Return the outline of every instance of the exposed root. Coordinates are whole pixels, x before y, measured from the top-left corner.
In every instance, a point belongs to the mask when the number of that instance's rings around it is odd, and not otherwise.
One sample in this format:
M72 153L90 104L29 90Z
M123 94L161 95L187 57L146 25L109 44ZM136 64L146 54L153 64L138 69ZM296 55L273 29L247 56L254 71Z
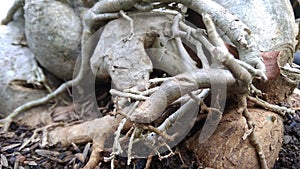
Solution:
M235 59L239 64L249 72L252 76L253 77L254 77L264 80L262 81L266 81L268 79L265 73L266 72L261 71L263 70L257 69L256 69L247 63L237 59Z
M147 161L144 169L150 169L151 164L153 157L153 153L152 151L148 157L147 156Z
M184 166L188 167L185 163L185 162L183 158L179 149L177 148L176 147L175 154L178 154L180 160L182 164L182 166Z
M173 78L171 77L168 77L164 78L157 78L151 79L150 78L149 83L154 84L162 83L171 79Z
M277 113L278 114L282 116L282 117L286 115L286 113L294 115L295 114L295 110L289 108L276 105L269 103L263 100L256 97L256 98L249 96L248 95L247 99L250 100L250 101L255 103L255 104L260 106L268 110L270 110Z
M93 150L90 156L90 158L86 165L82 168L85 169L94 169L96 167L103 157L101 155L104 150L104 143L100 144L98 143L93 145Z
M65 91L65 90L73 85L73 83L77 82L77 79L74 79L63 84L52 93L51 93L44 97L43 98L31 101L24 104L15 109L10 115L0 121L4 126L3 127L3 132L9 131L8 130L14 118L20 113L23 112L32 108L46 103L57 96L58 95Z
M111 161L111 169L115 168L114 167L114 161L115 157L123 152L121 145L121 140L125 139L124 138L124 136L122 139L120 138L122 129L124 128L125 124L128 119L127 116L131 114L135 109L139 103L139 101L137 101L131 106L127 107L127 113L124 113L126 118L123 118L120 123L116 131L115 132L114 142L113 144L112 151L109 158L105 158L105 161ZM128 165L130 164L132 156L131 153L133 142L134 137L136 132L136 128L135 127L133 131L131 134L128 150ZM126 136L128 137L127 134ZM130 130L129 132L131 132Z
M123 93L124 92L131 93L144 96L148 96L152 94L160 88L158 87L153 87L155 88L151 88L144 91L139 91L131 88L129 89L124 89Z
M111 136L117 128L122 118L119 114L117 117L105 116L101 118L75 125L66 127L58 127L48 133L48 141L49 145L54 145L60 142L64 146L68 146L73 143L80 144L93 141L92 154L88 162L85 167L87 169L91 169L98 165L101 160L104 157L101 155L104 150L104 145L107 140L107 138Z
M164 143L163 142L160 146L153 149L153 150L158 156L159 160L162 160L170 157L171 156L175 155L175 154L168 144ZM158 150L158 148L160 147L163 146L167 147L167 148L169 151L169 153L165 155L162 156Z
M253 122L252 123L252 118L250 114L246 108L243 114L246 119L247 119L247 123L250 128L250 131L252 127L253 129L250 135L250 140L252 145L254 146L259 157L260 165L262 169L268 169L268 167L267 163L266 158L261 145L258 138L256 133L254 129L255 126Z
M262 95L262 91L258 89L252 84L250 86L250 93L256 95L257 96L261 96Z
M137 95L135 94L122 92L115 89L111 89L110 92L113 96L118 96L122 97L129 98L136 100L145 100L149 97L146 97L142 95Z
M220 37L217 32L213 22L209 15L208 14L204 14L203 16L203 20L207 29L207 32L209 37L212 42L216 47L217 48L214 48L212 52L217 59L219 61L230 70L230 71L236 79L241 81L246 87L252 82L252 77L247 70L246 70L242 67L240 65L234 57L235 56L231 55L224 44L223 40Z
M201 70L196 70L192 72L183 73L173 77L163 83L158 90L151 95L148 99L139 106L131 116L131 120L135 122L144 123L149 123L158 118L166 107L182 96L188 93L198 89L211 87L211 83L214 82L223 81L226 86L232 86L236 85L236 80L231 76L233 75L227 71L229 70L213 69L199 69Z
M128 157L126 158L128 158L127 163L127 165L130 165L132 158L133 160L132 151L133 143L135 136L136 133L138 129L136 128L134 128L134 129L129 140L128 147L128 154L127 152Z
M130 34L128 38L126 38L126 42L127 40L130 41L132 39L135 34L134 33L134 21L127 15L126 14L123 10L120 10L120 15L129 22L130 26Z
M243 115L245 118L248 126L248 130L243 137L243 139L245 139L249 136L250 141L251 143L255 148L257 154L259 158L260 165L262 169L268 169L266 158L259 140L255 131L255 124L251 115L248 111L247 106L247 97L246 95L242 95L240 98L240 102L239 107L240 110L243 110Z
M188 67L190 65L195 65L191 59L190 55L189 55L184 47L181 39L179 35L180 33L179 27L179 23L182 19L182 15L181 14L177 14L174 18L174 19L172 27L172 38L176 39L175 40L175 43L177 48L179 52L179 54L183 61L183 66L187 66L187 68L187 70L192 71L192 68L190 67Z
M32 136L27 140L20 146L19 151L26 147L27 145L31 143L35 143L41 141L41 147L46 147L44 146L48 145L47 137L48 133L48 129L52 127L61 126L65 125L62 123L52 123L52 124L45 126L44 127L35 129ZM38 133L40 132L44 133L42 135L42 141L39 137L38 139Z
M114 143L113 146L111 156L113 156L114 159L115 155L118 155L122 153L123 151L120 143L119 140L121 133L122 130L127 120L127 119L124 118L120 123L116 132L115 133Z
M17 10L24 6L25 0L15 0L13 5L9 10L6 16L1 22L1 24L6 25L13 20L13 18L14 14L18 11Z
M178 104L184 104L190 100L191 99L189 95L187 94L183 96L178 99L172 103L173 105ZM199 89L190 93L194 94L192 95L200 95L198 94L203 93L208 92L209 94L210 89Z
M167 132L161 130L158 128L156 128L150 125L145 125L141 124L140 126L143 130L147 130L151 132L154 132L149 134L148 135L147 139L149 139L149 135L151 137L160 136L167 141L170 141L174 139L166 133Z

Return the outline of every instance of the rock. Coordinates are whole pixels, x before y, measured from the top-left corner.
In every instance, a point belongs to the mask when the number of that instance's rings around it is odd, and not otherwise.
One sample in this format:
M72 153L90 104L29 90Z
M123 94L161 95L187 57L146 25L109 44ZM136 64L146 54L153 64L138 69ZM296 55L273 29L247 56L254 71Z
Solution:
M293 61L293 57L295 41L295 37L297 33L297 29L292 8L288 0L250 0L246 2L242 0L214 0L240 19L242 21L250 28L252 34L257 42L258 47L261 52L280 51L279 56L274 55L275 57L270 55L271 59L276 60L279 66L282 66ZM275 104L279 103L286 99L291 93L296 86L296 85L291 83L290 80L286 80L286 76L279 76L278 78L261 83L259 82L255 82L255 86L267 95L264 99ZM226 33L221 33L222 38L226 39Z
M19 17L15 18L15 21L10 23L6 26L0 25L0 71L1 71L0 78L0 116L1 118L5 117L11 113L14 109L23 104L29 101L33 100L38 99L45 96L49 92L43 88L36 88L31 81L36 78L36 73L34 68L38 68L38 66L33 53L26 47L17 44L22 37L24 37L24 20ZM46 123L50 119L42 115L36 116L39 112L47 114L46 109L44 106L32 109L20 115L17 119L21 121L20 117L25 116L29 117L33 121L28 121L27 122L28 118L24 118L22 123L28 124L33 126L41 122Z
M58 77L65 80L67 79L71 79L73 75L73 70L75 62L80 53L80 44L82 27L80 18L68 4L59 1L45 0L26 0L24 9L25 23L25 31L29 47L35 55L40 64L52 73Z
M283 142L284 144L288 144L292 139L292 137L288 135L284 136Z
M198 142L200 131L185 143L189 150L193 151L203 164L207 167L211 167L216 169L221 168L260 168L259 160L254 147L250 142L248 137L245 141L242 138L247 130L247 126L245 118L234 110L232 110L224 115L215 132L210 138L202 143ZM265 154L269 169L273 166L278 156L281 147L283 134L283 125L282 118L272 112L256 108L252 108L248 110L251 114L256 125L255 133L257 131L257 136Z

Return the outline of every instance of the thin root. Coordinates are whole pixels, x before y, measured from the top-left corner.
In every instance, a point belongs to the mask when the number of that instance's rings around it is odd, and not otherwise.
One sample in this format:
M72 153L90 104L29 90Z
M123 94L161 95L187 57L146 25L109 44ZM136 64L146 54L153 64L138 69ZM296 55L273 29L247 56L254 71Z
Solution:
M13 120L19 113L23 112L32 108L46 103L55 97L63 92L68 88L72 86L73 84L77 82L77 79L74 79L63 84L52 93L51 93L44 97L39 99L28 102L22 105L17 108L9 115L5 118L0 121L1 124L3 124L3 132L7 132Z
M144 169L150 169L151 164L153 157L153 153L152 151L148 157L147 156L147 161Z
M245 118L246 119L249 130L247 134L248 135L244 135L243 138L249 135L251 137L249 137L251 144L255 147L257 155L259 156L259 160L261 168L264 169L268 169L268 167L265 155L263 151L262 147L260 143L257 135L255 131L255 124L251 115L248 111L247 107L248 106L244 107L243 115ZM246 95L243 95L241 98L241 99L243 103L247 102L247 98ZM244 105L246 104L242 104L240 105Z
M145 100L149 97L142 96L144 95L139 95L131 93L122 92L115 89L111 89L110 91L111 95L116 96L124 97L129 98L136 100Z
M269 103L263 100L256 97L256 98L249 96L248 95L247 99L264 108L272 111L275 112L283 117L286 113L294 115L295 114L295 110L289 108L276 105Z
M120 10L120 15L126 20L130 23L130 34L128 38L126 38L126 41L128 41L132 39L135 34L134 33L134 21L127 15L126 14L123 10Z

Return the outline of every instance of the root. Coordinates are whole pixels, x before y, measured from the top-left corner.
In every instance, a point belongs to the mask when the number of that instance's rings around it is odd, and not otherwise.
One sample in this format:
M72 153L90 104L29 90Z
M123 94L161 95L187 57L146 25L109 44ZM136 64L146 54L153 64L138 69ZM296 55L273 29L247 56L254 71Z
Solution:
M28 102L22 105L17 108L8 116L0 121L3 126L3 132L7 132L13 120L19 113L23 112L32 108L46 103L57 96L58 95L64 92L65 90L73 85L73 83L77 82L77 79L74 79L63 84L57 89L52 93L51 93L44 97L39 99Z
M168 77L164 78L157 78L151 79L150 78L149 83L154 84L162 83L171 79L173 78L171 77Z
M25 0L15 0L13 6L9 9L7 14L5 18L1 21L1 24L6 25L13 20L13 18L14 14L18 11L17 10L24 6Z
M172 36L175 40L175 43L177 48L179 52L179 54L183 61L183 66L187 66L186 70L187 69L188 71L192 71L192 69L191 67L187 67L190 65L195 65L191 59L190 55L189 55L184 47L181 39L179 35L180 33L179 27L179 23L182 19L182 15L181 14L177 14L174 18L173 24L172 27Z
M158 87L153 87L155 88L148 89L144 91L140 91L133 89L125 89L123 92L131 93L144 96L148 96L152 94L160 88ZM153 79L148 80L150 81Z
M151 164L153 157L153 152L151 152L149 156L147 158L147 163L146 161L145 169L150 169Z
M111 137L114 132L117 128L122 119L122 116L118 115L116 117L110 116L105 116L101 118L75 125L66 127L59 127L49 132L48 137L48 145L55 145L60 143L64 146L68 146L73 143L80 144L93 141L92 153L90 158L85 167L85 169L91 169L96 167L103 157L101 154L105 150L104 145L107 139L107 138Z
M199 88L208 80L204 80L199 83L196 82L202 77L200 76L195 76L195 72L190 79L188 75L178 78L179 74L172 79L167 81L162 84L159 90L154 93L140 106L136 110L131 116L131 120L136 122L143 123L149 123L153 121L159 117L162 111L171 103L183 95ZM216 47L210 47L211 52L213 53L217 60L219 60L223 65L227 67L234 77L236 79L239 81L239 85L241 88L241 92L247 92L250 85L252 81L252 77L250 73L238 63L238 62L228 51L222 40L217 33L213 23L209 15L203 15L203 19L208 31L208 35L212 42ZM216 80L210 73L208 82L212 83L221 81L226 83L225 79L222 81L219 76ZM173 25L173 32L178 33L177 27ZM176 16L174 20L176 21ZM205 71L204 69L200 71ZM179 20L178 16L177 20Z
M239 109L242 110L243 116L245 117L248 127L249 130L247 131L243 137L244 141L246 138L246 137L250 136L249 138L251 143L254 147L259 158L260 165L262 169L268 169L266 158L259 140L255 131L255 124L251 115L248 111L247 106L247 97L246 95L242 95L240 98L240 100Z
M252 145L254 146L259 157L260 165L262 169L268 169L266 158L261 145L258 138L256 133L254 129L255 125L252 120L252 118L250 114L246 108L243 114L247 121L248 127L250 127L250 131L251 129L252 131L250 135L250 140Z
M133 37L135 35L134 32L134 22L128 15L127 16L123 10L120 10L120 14L123 18L129 22L130 26L130 34L128 38L126 38L126 41L130 41Z
M149 97L146 97L142 95L137 95L135 94L122 92L115 89L111 89L110 92L113 96L118 96L122 97L129 98L136 100L145 100Z
M250 30L247 25L242 22L235 16L230 13L225 9L217 3L210 0L191 1L187 0L177 0L177 2L181 3L197 12L199 14L206 13L210 15L214 21L217 26L224 32L235 45L239 51L243 51L243 54L240 56L241 60L249 64L255 68L262 70L264 73L266 70L264 64L259 56L259 50L255 40Z
M160 136L167 141L169 141L173 140L173 138L167 134L164 130L159 129L159 128L160 127L156 128L150 125L140 125L143 130L147 130L151 132L153 133L151 133L146 136L148 140L147 139L148 143L150 141L153 143L151 144L155 143L155 140L153 139L157 139L158 136Z
M48 129L52 127L63 126L63 124L61 123L54 123L49 125L48 125L41 128L38 128L34 130L33 135L20 146L19 151L26 147L27 145L31 143L35 143L41 140L41 147L45 147L48 143L47 138L48 133ZM42 141L39 137L38 139L38 133L41 132L42 132Z
M144 102L134 111L130 118L132 121L142 123L149 123L158 118L166 107L182 96L188 93L198 89L211 87L211 83L214 82L223 81L228 87L232 86L236 84L235 78L233 78L232 74L228 70L214 69L199 69L201 70L196 70L192 72L183 73L173 77L163 83L157 91L155 92Z
M126 158L128 158L127 163L127 165L130 165L132 158L133 160L132 154L133 140L134 142L135 135L138 129L136 128L134 128L134 129L129 140L128 149L128 154L127 152L128 157Z
M174 140L176 136L181 134L183 133L176 133L172 136L170 136L167 134L167 130L170 128L177 122L182 118L182 116L191 111L189 110L197 105L198 103L197 102L200 99L201 100L205 98L209 93L209 89L207 89L200 93L197 97L197 101L193 99L190 100L179 108L177 111L165 119L163 123L159 126L156 128L150 125L139 124L139 128L140 126L143 130L147 130L151 132L145 136L144 135L144 140L149 147L156 145L160 137L165 141L170 142Z
M39 99L28 102L20 106L13 111L10 115L3 119L2 118L0 122L3 126L3 132L7 132L14 118L19 114L34 107L39 106L46 103L60 94L67 90L67 89L80 83L84 78L90 71L89 64L89 59L93 52L98 41L100 36L99 35L100 32L97 32L87 41L84 42L82 48L82 56L80 68L79 72L76 77L72 80L66 82L59 86L56 90L44 97Z
M161 155L157 149L158 149L158 147L154 148L153 152L154 151L158 156L160 161L161 160L171 157L170 156L176 155L175 154L168 144L164 143L161 145L159 146L163 146L167 147L167 148L169 151L169 153L163 156Z
M106 161L111 161L111 169L115 168L114 167L114 161L115 157L123 152L121 145L121 140L120 138L122 129L124 128L125 124L128 119L127 117L133 112L139 103L139 101L136 101L136 102L132 104L132 106L127 107L127 113L124 113L124 114L126 118L123 118L119 124L119 125L116 131L115 132L114 142L113 144L112 151L109 158L105 158ZM135 135L136 129L135 127L133 131L131 134L128 150L128 165L130 164L132 156L131 157L131 153L133 142L134 137ZM129 132L131 132L130 130Z
M204 14L203 16L203 20L207 29L207 32L209 37L212 42L216 47L217 48L214 48L212 52L218 61L220 61L223 65L227 67L236 79L242 81L246 87L247 86L252 82L252 78L248 71L246 70L242 67L240 65L234 57L235 56L231 55L224 44L223 40L220 37L217 32L212 20L208 14Z
M289 108L276 105L269 103L263 100L256 97L256 98L249 96L246 98L251 101L252 102L253 102L257 105L258 105L266 109L274 112L278 114L283 117L287 114L286 113L294 115L295 114L295 110Z
M4 123L4 131L7 131L14 117L18 115L18 114L31 108L45 103L52 99L73 85L78 83L89 69L89 59L92 53L94 45L87 45L85 44L87 40L91 35L93 26L97 21L102 20L119 17L112 12L120 11L120 15L130 22L131 30L133 35L133 21L121 10L126 10L131 8L140 1L139 0L123 1L100 1L93 6L84 17L84 28L82 38L82 62L78 76L74 79L61 85L57 90L43 98L29 102L19 107L6 118L1 121ZM204 21L210 33L209 34L210 38L215 45L221 49L216 48L214 53L222 53L225 58L220 58L223 64L227 66L235 78L239 79L244 82L249 83L251 79L247 72L236 63L228 53L228 51L224 56L224 45L218 36L213 32L217 32L209 28L214 28L211 20L208 15L204 15ZM250 31L244 24L238 21L234 24L242 26L241 28L237 27L234 33L229 33L228 35L234 42L238 41L237 46L244 49L249 49L254 47L250 34L246 31ZM200 1L191 3L185 0L180 0L180 2L188 7L190 7L199 13L200 11L204 11L210 14L214 18L218 17L220 11L224 11L222 7L210 1L205 2ZM7 16L6 20L11 20L10 18L24 1L22 0L17 0ZM237 20L233 15L226 13L225 20L229 23ZM173 28L175 35L177 34L179 25L179 17L175 18L175 22ZM217 19L215 19L217 24L224 29L228 28L224 23ZM244 67L248 67L248 70L256 74L259 74L249 67L244 65ZM150 116L150 120L145 120L146 123L154 120ZM256 66L261 63L256 59ZM133 121L138 117L133 117ZM110 12L111 13L106 15L104 14ZM96 16L97 15L102 15L102 17ZM161 110L166 107L163 106ZM259 68L263 69L260 65ZM202 62L206 64L206 61Z
M87 163L83 168L84 169L94 169L96 167L103 157L101 155L104 150L103 147L104 149L104 142L103 144L99 144L98 142L97 146L94 146L93 144L93 149L91 154L90 157L89 161Z

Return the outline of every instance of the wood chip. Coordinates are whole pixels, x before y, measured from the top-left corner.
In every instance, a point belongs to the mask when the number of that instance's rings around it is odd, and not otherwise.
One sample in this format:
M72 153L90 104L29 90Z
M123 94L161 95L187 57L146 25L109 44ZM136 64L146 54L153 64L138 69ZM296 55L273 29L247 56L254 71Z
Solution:
M1 150L2 152L13 149L21 145L20 143L15 143L17 144L11 144L7 146L4 146Z
M60 155L60 153L56 151L52 151L40 149L36 149L35 152L39 155L43 156L44 157L52 156L56 156Z
M17 159L20 163L24 163L24 162L26 159L26 157L22 155L18 155L17 157L16 155L16 161Z
M80 152L81 152L77 145L75 143L71 143L71 144L74 148L75 151L79 153Z
M88 153L89 152L91 147L91 143L87 143L84 149L83 154L83 158L84 156L83 163L87 157Z
M24 161L24 165L25 164L33 166L37 166L37 163L34 161Z
M13 132L8 132L4 133L1 133L1 137L3 137L7 139L15 137L15 133Z
M6 155L5 157L2 153L1 156L1 166L6 167L8 167L8 161L6 157Z
M83 154L81 153L76 153L75 156L77 159L83 163L84 163L85 159Z

